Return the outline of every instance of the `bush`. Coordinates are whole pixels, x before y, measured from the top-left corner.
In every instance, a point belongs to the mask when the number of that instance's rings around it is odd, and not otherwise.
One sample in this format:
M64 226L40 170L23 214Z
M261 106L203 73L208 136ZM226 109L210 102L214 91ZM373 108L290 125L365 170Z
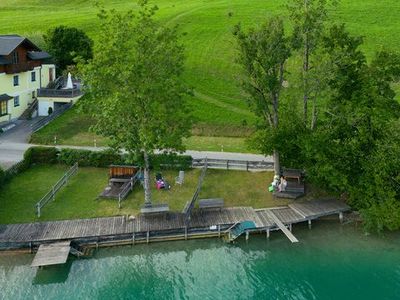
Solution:
M5 177L6 177L4 170L0 167L0 188L1 188L5 181Z
M73 165L76 161L81 166L103 167L107 167L112 164L124 164L124 157L110 150L96 152L94 151L74 149L65 148L60 150L59 156L57 161L62 164Z
M52 147L30 147L24 154L24 167L27 168L31 165L34 164L40 164L44 163L51 164L57 163L58 155L58 151L56 148Z

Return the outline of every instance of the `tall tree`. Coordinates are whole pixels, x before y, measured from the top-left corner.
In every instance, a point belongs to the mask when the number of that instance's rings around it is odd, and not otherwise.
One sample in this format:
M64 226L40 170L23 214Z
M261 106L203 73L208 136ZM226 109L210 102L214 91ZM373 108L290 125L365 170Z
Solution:
M293 26L292 45L293 49L301 52L302 62L302 70L301 74L303 99L303 114L304 124L308 127L309 117L309 101L312 100L312 111L310 128L314 130L317 119L317 100L321 87L321 79L319 74L315 74L321 62L315 54L320 44L324 31L325 23L327 19L327 8L328 2L334 2L327 0L291 0L288 6L291 21Z
M57 26L57 27L49 29L45 35L43 36L46 44L47 51L55 58L57 65L61 71L67 70L67 66L75 65L75 57L85 61L92 58L93 54L92 49L93 45L93 41L88 37L84 31L73 27L61 26Z
M97 121L93 128L97 133L110 138L112 147L127 150L133 162L141 156L144 162L144 175L145 205L151 205L151 199L149 169L149 156L157 149L165 149L177 151L184 150L182 139L190 134L191 123L189 114L184 97L189 91L181 79L184 66L183 46L179 43L176 28L172 29L158 24L152 19L157 7L148 7L146 1L142 1L140 10L137 15L132 12L122 13L102 10L99 14L101 24L98 42L95 47L94 56L88 65L81 66L83 77L88 91L89 98L85 100L84 105L91 113Z
M290 55L290 51L287 38L285 35L283 21L279 18L273 18L257 29L252 28L247 32L243 31L240 25L236 25L234 33L237 39L240 51L238 57L238 62L242 66L244 73L242 84L245 91L249 95L248 100L250 107L261 119L262 123L257 132L262 135L271 130L277 130L279 125L279 105L281 93L283 88L285 69L285 64ZM275 173L280 174L280 165L279 152L275 148L273 152Z

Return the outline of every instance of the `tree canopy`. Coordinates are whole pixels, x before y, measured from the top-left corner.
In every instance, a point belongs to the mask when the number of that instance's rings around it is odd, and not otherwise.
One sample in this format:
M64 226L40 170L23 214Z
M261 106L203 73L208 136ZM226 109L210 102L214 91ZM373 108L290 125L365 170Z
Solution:
M47 51L51 54L56 61L58 68L62 71L66 70L68 66L76 64L75 59L79 57L85 61L92 58L93 54L92 49L93 45L93 41L88 37L84 31L73 27L61 26L57 26L57 27L49 29L44 36Z
M151 203L148 156L156 149L179 151L184 150L182 139L190 134L191 124L190 115L186 105L185 96L190 92L183 82L181 76L184 69L184 49L178 39L176 28L170 28L157 23L152 19L157 7L149 7L142 2L140 11L136 15L132 12L122 13L102 10L99 14L101 25L99 40L95 47L93 59L86 65L79 66L87 88L88 96L84 103L84 107L88 110L97 121L93 128L95 132L109 138L113 147L126 150L130 155L132 162L138 162L141 156L144 162L145 196L147 205Z
M288 9L293 28L290 42L284 51L274 30L250 29L247 34L239 30L238 41L239 49L238 60L244 68L244 90L249 96L250 106L261 121L253 138L253 143L264 155L279 152L281 165L305 169L308 181L344 199L364 215L366 228L370 230L396 229L400 227L400 169L398 157L400 157L399 129L400 105L396 99L392 84L400 80L400 54L390 51L379 51L369 61L362 50L363 38L351 35L346 29L345 25L326 25L328 0L291 0ZM286 52L284 60L290 68L286 67L287 89L283 89L277 72L270 68L282 54ZM274 110L274 92L280 91L279 106ZM273 126L271 116L279 117L279 126ZM311 98L313 105L311 119L307 107ZM266 24L274 24L275 16Z

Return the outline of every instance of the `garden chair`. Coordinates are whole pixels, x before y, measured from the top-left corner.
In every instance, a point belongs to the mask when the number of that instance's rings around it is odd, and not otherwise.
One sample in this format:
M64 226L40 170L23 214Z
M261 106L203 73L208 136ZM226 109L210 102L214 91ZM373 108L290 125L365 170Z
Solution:
M179 173L178 178L177 176L175 180L176 184L178 184L182 185L184 181L184 171L179 171Z

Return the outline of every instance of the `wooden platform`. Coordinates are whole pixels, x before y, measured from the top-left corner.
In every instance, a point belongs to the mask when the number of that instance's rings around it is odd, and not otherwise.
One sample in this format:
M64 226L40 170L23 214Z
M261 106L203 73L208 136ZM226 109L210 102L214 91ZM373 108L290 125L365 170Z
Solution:
M60 242L49 244L44 244L40 245L38 250L31 265L33 267L37 267L46 266L50 265L63 264L67 261L70 250L70 241L65 242Z
M212 230L209 228L227 228L238 222L253 221L256 225L257 230L275 230L279 228L274 216L285 225L312 220L322 216L338 214L351 209L348 205L336 200L330 199L291 204L285 207L260 209L254 209L250 207L241 207L223 208L219 210L193 210L188 225L186 227L184 214L177 212L170 212L166 214L150 216L138 215L132 220L125 216L118 216L112 217L33 223L0 225L0 249L11 243L41 243L55 242L63 240L82 240L90 238L115 239L138 234L161 236L174 232L182 234L182 232L206 232Z

